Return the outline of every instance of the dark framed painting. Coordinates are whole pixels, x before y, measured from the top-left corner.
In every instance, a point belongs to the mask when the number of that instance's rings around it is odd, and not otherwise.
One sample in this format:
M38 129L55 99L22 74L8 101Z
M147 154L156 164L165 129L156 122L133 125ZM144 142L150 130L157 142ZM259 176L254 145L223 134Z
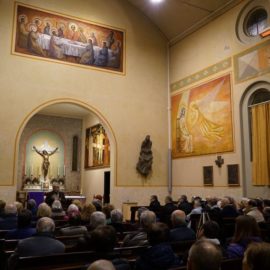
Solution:
M203 182L204 186L213 186L213 166L204 166L203 169Z
M85 169L91 169L109 167L110 165L110 145L108 137L105 130L101 124L96 125L86 129L85 148Z
M228 177L228 185L231 186L238 186L240 185L239 180L239 165L237 164L229 164L231 165L227 165Z
M39 59L52 61L100 70L122 74L125 74L125 30L100 24L58 13L19 3L15 3L15 8L12 53L17 55L33 57Z

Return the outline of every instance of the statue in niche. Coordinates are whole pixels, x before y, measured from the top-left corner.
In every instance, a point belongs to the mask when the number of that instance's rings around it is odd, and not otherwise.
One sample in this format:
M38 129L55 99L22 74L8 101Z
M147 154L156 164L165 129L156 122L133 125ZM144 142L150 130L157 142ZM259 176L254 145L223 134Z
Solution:
M152 169L153 157L151 147L152 149L152 142L150 139L150 135L147 135L141 145L141 149L139 159L137 163L136 168L139 173L145 177L147 177L149 173L150 173Z
M50 164L49 159L49 157L55 153L58 149L58 147L57 147L52 151L49 153L49 152L45 150L39 151L34 145L33 148L41 157L42 155L43 160L42 167L43 175L45 182L47 179L47 177L49 169Z

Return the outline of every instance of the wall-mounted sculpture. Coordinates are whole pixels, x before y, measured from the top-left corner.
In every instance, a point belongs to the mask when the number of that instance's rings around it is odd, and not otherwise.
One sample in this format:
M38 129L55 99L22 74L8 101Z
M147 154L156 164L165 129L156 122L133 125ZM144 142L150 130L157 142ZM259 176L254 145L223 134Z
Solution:
M142 143L141 145L141 149L139 159L137 163L136 168L139 173L145 177L149 175L149 174L152 170L153 156L151 148L152 148L152 142L150 139L150 135L147 135L145 139Z

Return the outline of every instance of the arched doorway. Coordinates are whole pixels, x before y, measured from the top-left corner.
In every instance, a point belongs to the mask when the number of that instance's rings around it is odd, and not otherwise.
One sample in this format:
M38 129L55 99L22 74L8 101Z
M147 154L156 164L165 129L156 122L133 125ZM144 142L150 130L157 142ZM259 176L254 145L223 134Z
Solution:
M252 145L251 122L251 106L265 102L270 102L270 83L262 81L253 84L248 87L243 95L242 99L240 103L241 122L242 148L243 149L242 154L243 166L242 170L243 174L243 195L249 197L256 197L258 196L266 198L270 195L270 191L269 187L265 186L252 186Z
M80 164L77 169L77 171L73 170L74 166L69 163L67 164L65 159L65 170L70 170L68 175L71 177L73 173L79 175L79 185L69 185L69 191L77 191L86 195L89 200L91 200L94 194L103 194L104 192L105 172L110 172L110 190L113 191L114 183L116 176L116 143L115 136L110 124L104 116L99 111L88 104L78 100L72 99L58 99L49 101L38 106L30 113L26 116L19 129L16 136L14 172L13 173L14 183L17 183L17 187L18 191L23 185L20 185L23 168L22 156L20 152L22 135L29 122L34 118L43 114L43 122L46 117L49 121L55 117L61 117L61 122L67 122L68 118L80 119L82 123L81 128L81 132L78 155L79 155ZM84 154L85 146L85 131L91 125L95 124L98 123L103 126L107 133L110 144L110 166L105 168L85 169L84 163L85 153ZM73 142L75 142L73 134L67 134L70 136L64 138L65 146L66 151L71 151ZM65 129L62 133L68 133ZM38 128L41 129L42 123ZM64 130L65 125L61 126Z

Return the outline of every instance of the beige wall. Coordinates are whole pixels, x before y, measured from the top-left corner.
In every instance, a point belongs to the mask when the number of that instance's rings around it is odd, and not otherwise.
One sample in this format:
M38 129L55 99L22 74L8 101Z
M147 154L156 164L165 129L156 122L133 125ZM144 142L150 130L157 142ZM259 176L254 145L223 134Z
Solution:
M223 195L231 195L240 198L243 194L242 186L244 179L243 180L242 148L240 118L240 104L241 98L244 92L250 85L256 81L263 80L270 82L269 74L264 75L244 82L236 84L234 80L234 71L233 66L232 67L204 79L179 90L180 91L188 89L222 75L230 72L232 76L233 119L234 133L235 142L234 151L230 153L221 153L225 163L220 169L215 164L217 154L177 159L173 160L173 195L178 197L180 194L197 195L205 196L210 195L222 196ZM255 43L246 45L240 42L237 38L235 32L236 21L239 13L244 6L249 1L243 1L243 3L212 22L195 33L186 38L170 48L170 83L173 83L206 68L227 58L235 55L257 44ZM227 164L240 164L240 187L227 187ZM211 166L212 164L214 171L214 187L210 188L204 188L202 184L203 182L203 166ZM254 192L252 196L264 195L269 194L269 188L264 186L263 191Z
M0 68L0 89L1 93L0 110L1 135L0 146L1 151L0 162L0 193L7 189L9 194L5 198L12 201L15 197L14 188L17 180L12 173L16 174L17 168L18 143L21 131L29 118L41 108L57 99L73 101L84 103L86 108L94 108L109 124L117 142L117 150L115 176L114 181L119 186L165 186L167 182L167 143L168 139L167 130L168 126L167 115L167 75L166 42L151 22L144 16L124 0L114 1L102 0L80 1L51 1L31 0L22 2L43 8L85 19L125 29L126 33L126 76L119 75L88 69L12 55L11 50L11 45L14 1L0 0L0 31L1 35ZM154 156L153 173L149 180L143 181L137 174L135 168L139 153L141 143L147 134L151 135ZM121 189L115 187L113 191L116 199L121 202ZM126 189L127 194L133 194L133 187ZM152 193L150 187L148 191L142 201ZM144 188L137 188L139 193ZM11 186L8 190L6 186Z

